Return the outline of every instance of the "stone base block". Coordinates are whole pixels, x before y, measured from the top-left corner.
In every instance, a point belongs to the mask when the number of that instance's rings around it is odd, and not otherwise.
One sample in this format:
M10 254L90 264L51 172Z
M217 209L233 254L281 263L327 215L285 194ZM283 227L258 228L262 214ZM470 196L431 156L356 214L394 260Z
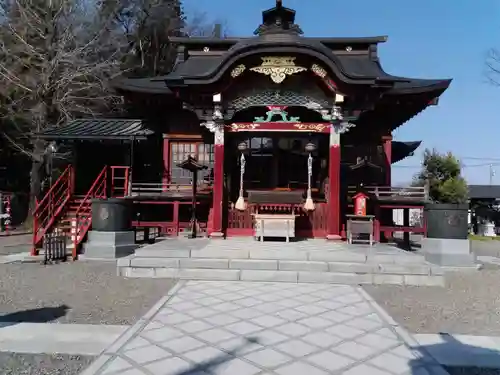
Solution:
M457 267L470 267L476 265L476 258L475 254L471 253L470 242L468 239L447 239L425 238L422 241L422 246L421 251L425 258L428 262L442 266Z
M131 231L121 232L108 232L90 231L88 235L88 240L83 247L83 252L86 259L98 258L99 259L113 259L128 256L134 253L135 249L139 246L135 242L135 232Z
M339 235L334 234L330 234L326 236L326 239L329 241L342 241L342 237Z

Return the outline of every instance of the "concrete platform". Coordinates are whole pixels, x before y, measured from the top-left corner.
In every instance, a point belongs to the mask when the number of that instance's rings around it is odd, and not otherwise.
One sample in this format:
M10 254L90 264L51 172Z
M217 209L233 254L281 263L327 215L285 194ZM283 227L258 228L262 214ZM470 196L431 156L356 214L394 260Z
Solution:
M98 355L116 340L129 328L128 326L106 325L74 324L32 323L10 323L0 322L0 352L9 352L39 354L52 354L56 353L60 354L79 355Z
M287 243L283 242L259 242L249 238L236 238L218 241L202 239L167 239L137 250L134 255L117 260L118 275L129 277L147 277L201 280L250 281L325 283L358 285L363 284L382 284L444 286L443 269L426 262L424 256L404 251L390 245L376 245L372 247L364 245L349 245L342 243L333 243L322 240L311 240Z

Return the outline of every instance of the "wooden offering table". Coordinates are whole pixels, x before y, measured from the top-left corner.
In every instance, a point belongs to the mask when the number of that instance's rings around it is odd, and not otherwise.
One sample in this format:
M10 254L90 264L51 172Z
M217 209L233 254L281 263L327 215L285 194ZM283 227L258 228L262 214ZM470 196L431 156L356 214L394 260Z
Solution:
M356 241L364 242L368 241L371 247L373 245L374 227L374 223L375 215L346 215L347 219L347 242L352 245L353 239ZM361 235L368 235L369 239L365 240L358 238L356 238Z
M268 191L248 190L248 203L255 205L255 210L253 214L254 221L255 237L263 241L265 237L274 237L285 238L287 242L295 236L295 220L297 215L294 207L302 206L303 202L303 191Z
M264 237L275 237L286 238L286 242L295 237L295 219L296 215L292 214L254 214L255 224L255 237L263 241Z

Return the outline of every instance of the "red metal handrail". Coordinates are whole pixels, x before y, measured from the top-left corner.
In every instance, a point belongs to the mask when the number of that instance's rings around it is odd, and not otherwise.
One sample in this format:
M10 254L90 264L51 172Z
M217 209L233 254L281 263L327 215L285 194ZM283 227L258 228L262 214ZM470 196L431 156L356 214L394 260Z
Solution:
M107 194L107 172L108 168L106 165L97 177L75 212L75 220L76 222L75 233L72 233L74 246L72 252L73 259L77 259L78 249L79 245L80 245L92 224L91 205L91 200L98 198L106 198Z
M45 234L52 226L70 199L74 188L73 168L70 164L52 185L44 197L41 201L35 201L36 206L33 212L33 240L32 255L37 255L38 251L37 249L43 240Z
M130 195L130 166L111 166L111 197L124 197ZM122 181L121 185L118 181Z

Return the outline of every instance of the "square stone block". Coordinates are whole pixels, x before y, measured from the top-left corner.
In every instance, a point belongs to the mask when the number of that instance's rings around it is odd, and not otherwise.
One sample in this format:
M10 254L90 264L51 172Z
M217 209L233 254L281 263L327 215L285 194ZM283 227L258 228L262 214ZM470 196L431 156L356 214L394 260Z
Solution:
M135 250L138 246L135 242L135 231L117 232L110 232L90 231L88 234L88 240L83 246L83 252L86 259L111 259L123 257L133 254Z
M422 241L422 247L421 252L424 254L426 261L442 266L460 267L467 266L473 266L476 262L476 256L471 252L470 245L470 241L467 239L446 239L424 238Z

